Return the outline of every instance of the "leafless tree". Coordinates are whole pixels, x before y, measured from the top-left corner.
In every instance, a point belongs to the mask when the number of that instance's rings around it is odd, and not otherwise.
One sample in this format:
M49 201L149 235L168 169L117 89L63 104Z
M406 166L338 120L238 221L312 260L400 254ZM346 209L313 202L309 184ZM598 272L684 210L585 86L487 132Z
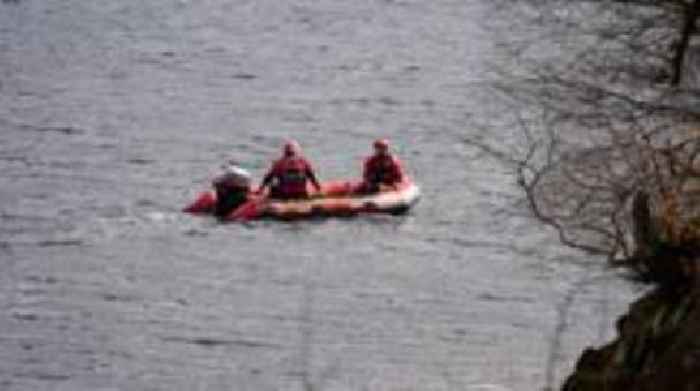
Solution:
M494 73L489 96L498 102L492 118L470 125L485 128L476 136L469 136L465 141L499 160L512 169L527 209L537 220L552 228L564 245L605 257L612 265L624 265L636 277L658 282L663 278L655 265L659 241L682 243L700 209L700 91L684 79L690 66L687 60L700 14L700 0L495 0L498 15L489 21L493 34L499 37L503 55L497 57L491 67ZM553 389L561 340L568 326L568 311L578 287L574 287L557 308L558 315L546 371L547 389Z
M495 0L500 8L501 19L509 21L510 25L505 29L499 26L500 31L512 31L511 27L528 26L536 28L535 36L527 35L508 40L508 46L514 58L532 57L547 58L545 52L557 57L559 68L557 73L580 74L595 72L596 80L614 84L634 82L637 86L662 83L676 87L681 85L687 64L686 60L694 38L698 35L697 21L700 16L700 0Z
M510 65L494 67L498 73L491 91L506 109L497 121L500 128L506 124L517 131L500 140L471 137L466 141L487 151L512 166L529 209L538 220L555 229L562 243L590 253L604 255L611 261L626 262L639 257L639 242L649 241L659 226L651 221L654 216L665 215L658 210L672 196L688 201L693 179L697 177L700 146L698 90L674 88L681 80L683 58L694 33L700 1L612 1L520 0L500 3L499 12L509 14L510 25L492 27L502 32L503 48ZM638 218L646 213L648 218L641 225Z

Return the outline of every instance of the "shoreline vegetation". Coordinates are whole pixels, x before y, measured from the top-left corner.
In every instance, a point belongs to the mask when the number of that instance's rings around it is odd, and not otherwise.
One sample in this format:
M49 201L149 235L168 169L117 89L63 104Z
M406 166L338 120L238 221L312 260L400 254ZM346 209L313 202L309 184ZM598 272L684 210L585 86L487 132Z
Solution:
M634 302L616 324L617 338L602 347L585 349L572 373L560 387L565 391L610 390L700 390L700 264L700 81L698 77L700 65L700 0L628 1L624 0L592 1L523 0L516 2L497 0L499 20L513 20L512 25L492 27L494 35L502 38L503 57L512 63L494 67L491 94L505 109L489 123L473 123L478 129L513 128L513 134L498 140L473 137L464 141L511 168L523 195L523 205L537 221L551 228L562 244L580 251L634 281L650 287L650 291ZM545 390L559 389L549 377Z
M700 255L700 221L693 211L698 205L695 195L697 184L693 181L685 188L663 194L657 206L652 208L649 195L642 193L635 198L632 208L636 237L636 251L633 257L618 265L628 270L634 279L652 286L652 290L631 304L626 314L619 317L615 324L617 335L614 340L599 348L587 348L580 356L574 370L562 387L562 391L615 390L700 390L700 339L696 333L700 328L700 269L698 262Z

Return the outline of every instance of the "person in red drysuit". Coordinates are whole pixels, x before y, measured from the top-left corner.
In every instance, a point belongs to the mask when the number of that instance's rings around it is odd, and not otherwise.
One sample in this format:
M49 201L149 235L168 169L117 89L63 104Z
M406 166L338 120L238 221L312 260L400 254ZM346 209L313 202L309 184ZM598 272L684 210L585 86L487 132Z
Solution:
M404 181L405 176L402 164L399 159L392 154L389 148L389 142L384 139L379 139L374 142L374 154L366 160L364 164L363 181L360 189L365 192L376 192L380 190L380 186L395 186Z
M313 169L310 163L302 156L300 147L298 143L294 141L289 141L284 145L283 152L283 157L276 161L265 176L259 190L260 193L269 185L271 185L270 197L281 199L296 199L308 197L307 183L309 179L317 191L321 191L321 187L316 177Z

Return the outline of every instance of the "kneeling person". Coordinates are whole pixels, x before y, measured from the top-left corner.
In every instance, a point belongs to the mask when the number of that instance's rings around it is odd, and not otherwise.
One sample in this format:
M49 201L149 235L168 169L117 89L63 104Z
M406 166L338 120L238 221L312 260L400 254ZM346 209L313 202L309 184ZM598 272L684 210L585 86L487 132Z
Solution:
M401 161L391 153L389 147L389 142L383 138L374 142L374 154L366 160L364 164L363 181L361 188L363 192L378 192L382 186L395 186L404 181L405 176Z
M307 184L310 180L316 190L320 191L321 187L316 177L313 169L310 163L302 156L299 144L293 141L286 143L283 149L283 156L273 164L271 168L265 176L259 190L261 192L269 185L271 186L270 197L280 199L299 199L308 197Z

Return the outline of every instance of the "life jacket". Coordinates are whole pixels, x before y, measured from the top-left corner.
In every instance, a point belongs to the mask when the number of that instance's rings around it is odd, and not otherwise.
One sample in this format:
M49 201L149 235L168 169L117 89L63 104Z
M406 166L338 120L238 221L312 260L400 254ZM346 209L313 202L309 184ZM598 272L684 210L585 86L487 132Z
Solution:
M377 185L381 184L390 185L398 183L402 181L404 176L400 161L393 156L389 155L385 156L373 156L368 159L365 164L365 181L370 184Z
M273 195L279 197L303 197L308 195L307 188L308 173L310 170L310 164L302 157L295 156L293 157L286 157L281 159L276 162L273 168L273 172L278 182L272 188Z

